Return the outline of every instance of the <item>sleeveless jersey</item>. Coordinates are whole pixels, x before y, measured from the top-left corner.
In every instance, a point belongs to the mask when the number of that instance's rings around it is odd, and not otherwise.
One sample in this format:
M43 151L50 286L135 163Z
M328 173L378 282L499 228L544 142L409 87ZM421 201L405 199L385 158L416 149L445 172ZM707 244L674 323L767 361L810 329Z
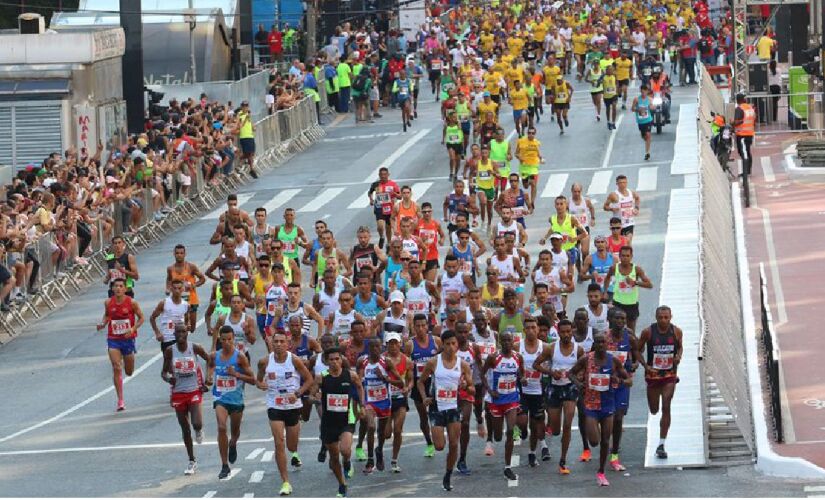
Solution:
M130 333L130 329L136 324L136 317L132 307L132 299L128 296L124 296L123 302L118 304L113 296L109 299L106 307L109 320L107 338L112 340L131 339L136 337L138 333Z
M446 367L443 361L443 353L437 356L436 368L433 375L433 382L431 386L434 398L435 410L440 411L455 410L458 406L458 396L461 374L461 359L457 356L454 366L451 368Z
M268 357L268 362L266 368L266 382L267 386L266 397L266 403L268 408L279 410L289 410L302 408L303 404L300 397L296 398L294 402L289 403L289 395L297 392L301 386L301 379L293 363L293 354L287 351L285 362L278 362L275 358L275 353L270 353Z
M493 404L501 405L520 402L520 398L518 374L521 361L516 356L511 353L511 357L506 357L500 353L496 355L492 371L492 390L498 392L498 397L491 397Z
M553 348L553 356L551 364L551 370L558 370L563 372L562 378L558 379L551 377L551 385L560 386L567 385L573 382L568 377L569 370L571 370L577 361L577 354L578 346L576 342L572 340L572 352L568 355L564 355L561 350L561 342L555 342Z
M229 360L222 360L222 350L218 350L215 354L215 380L212 391L215 401L227 404L238 405L242 405L244 400L243 396L244 382L234 376L228 374L228 366L234 367L235 372L240 372L240 366L238 362L239 351L235 350Z

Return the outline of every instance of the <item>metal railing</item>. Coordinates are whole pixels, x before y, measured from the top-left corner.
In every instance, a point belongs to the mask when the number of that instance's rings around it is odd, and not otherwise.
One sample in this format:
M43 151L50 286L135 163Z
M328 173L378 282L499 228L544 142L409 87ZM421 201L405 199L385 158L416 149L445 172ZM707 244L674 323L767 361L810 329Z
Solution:
M793 132L820 132L825 130L825 125L820 117L823 108L822 93L808 92L804 93L771 93L749 94L747 99L757 112L756 133L760 135Z
M774 338L775 333L769 301L764 263L760 263L760 292L761 324L762 328L761 337L765 369L770 401L770 410L773 424L775 441L780 443L784 440L782 420L780 371L781 367L780 353Z
M167 204L174 207L164 218L156 217L160 194L147 187L139 189L128 199L116 201L102 209L94 224L83 227L91 236L89 256L86 263L77 262L79 246L76 226L69 225L41 235L18 249L10 246L4 263L14 276L15 262L19 261L31 267L24 284L17 283L30 295L23 303L10 302L10 312L0 314L0 329L13 337L28 326L28 322L40 318L44 312L55 309L105 274L109 255L109 243L113 235L123 235L128 252L134 254L158 241L224 201L229 194L237 192L242 185L251 181L248 166L237 163L230 174L222 177L219 182L208 182L206 165L199 160L181 168L190 179L188 187L184 185L181 171L156 175L153 179L166 183L170 193ZM319 125L315 103L311 97L306 97L290 108L265 117L255 124L257 146L261 153L256 161L256 170L262 171L282 163L295 154L305 149L324 135L324 131Z

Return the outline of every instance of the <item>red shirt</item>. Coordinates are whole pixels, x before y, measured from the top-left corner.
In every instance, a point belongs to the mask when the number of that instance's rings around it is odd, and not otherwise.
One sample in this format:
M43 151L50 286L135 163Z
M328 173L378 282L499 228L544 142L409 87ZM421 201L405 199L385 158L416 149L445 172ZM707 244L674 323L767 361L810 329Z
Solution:
M438 222L432 219L428 222L422 219L418 221L417 234L418 236L426 246L426 249L420 249L421 257L421 262L434 260L438 260Z
M109 320L108 327L108 339L117 340L121 340L132 339L136 337L136 333L130 332L131 328L135 325L136 317L132 307L132 300L129 296L125 296L123 302L118 304L113 296L107 303L106 308Z
M389 180L383 184L379 181L374 182L371 186L368 194L378 193L377 194L374 199L374 208L376 212L380 211L383 215L391 215L394 199L400 197L400 188L394 181Z
M398 78L401 71L404 71L404 61L394 59L389 61L388 65L390 74L392 79Z
M282 33L278 31L274 32L270 32L268 38L268 42L270 46L270 51L273 53L282 53L283 49L282 41L283 37Z

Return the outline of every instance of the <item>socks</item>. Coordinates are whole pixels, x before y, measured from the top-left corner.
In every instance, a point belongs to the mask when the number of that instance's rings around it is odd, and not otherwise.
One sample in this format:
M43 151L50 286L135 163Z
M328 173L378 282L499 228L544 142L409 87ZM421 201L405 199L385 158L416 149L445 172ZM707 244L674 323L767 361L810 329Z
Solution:
M660 438L659 441L659 446L664 446L665 444L665 440L667 439L663 438Z

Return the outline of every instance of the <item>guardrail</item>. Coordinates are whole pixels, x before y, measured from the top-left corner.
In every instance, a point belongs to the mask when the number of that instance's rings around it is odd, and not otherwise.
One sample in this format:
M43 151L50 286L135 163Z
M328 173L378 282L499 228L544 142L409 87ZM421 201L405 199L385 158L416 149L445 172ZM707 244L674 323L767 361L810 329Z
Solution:
M776 442L781 443L784 439L782 422L780 373L781 363L780 353L774 340L775 333L769 301L764 263L760 263L760 294L761 324L762 328L761 337L763 348L764 363L770 400L770 410Z
M206 211L214 208L251 179L247 165L238 164L229 175L224 176L220 182L212 183L206 178L206 167L200 160L182 167L185 171L163 174L162 182L168 183L174 207L164 218L155 219L156 197L150 187L140 189L128 199L116 201L103 210L94 226L84 228L84 235L89 232L91 253L85 264L74 262L78 256L77 233L72 225L42 235L18 249L9 248L5 262L11 273L15 274L13 262L19 261L32 266L31 277L23 287L30 297L23 303L10 303L10 312L0 314L0 328L13 338L45 312L56 309L61 303L102 277L107 270L108 244L113 235L123 235L129 252L135 254L183 226ZM316 106L312 97L306 97L292 107L267 116L255 124L257 145L261 153L256 161L256 170L262 171L276 166L295 154L305 149L324 135L316 113ZM191 179L188 188L184 185L181 173ZM132 224L137 205L141 207L138 219Z

